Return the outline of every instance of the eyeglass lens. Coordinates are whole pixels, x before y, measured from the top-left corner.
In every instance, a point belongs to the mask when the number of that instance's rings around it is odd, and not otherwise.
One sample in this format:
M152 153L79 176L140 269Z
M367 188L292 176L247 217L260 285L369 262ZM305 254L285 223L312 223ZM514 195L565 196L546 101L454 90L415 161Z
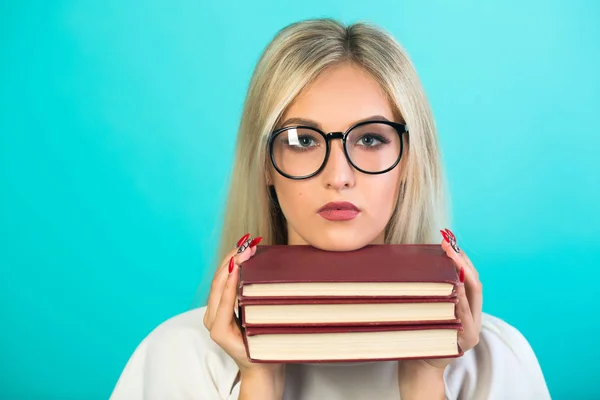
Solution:
M370 123L363 125L357 126L348 133L345 144L345 149L350 162L360 170L370 173L376 173L387 170L397 162L402 148L401 137L393 126L380 123ZM327 154L327 146L325 138L318 131L308 128L290 128L278 134L274 140L272 149L274 162L281 171L289 176L300 177L311 175L320 169L324 162Z

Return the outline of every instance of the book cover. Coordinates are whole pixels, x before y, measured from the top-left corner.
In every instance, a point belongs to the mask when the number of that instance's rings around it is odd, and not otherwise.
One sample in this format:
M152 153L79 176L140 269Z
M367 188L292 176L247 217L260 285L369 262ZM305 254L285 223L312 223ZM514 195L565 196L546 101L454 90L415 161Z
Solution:
M348 297L455 297L455 288L458 283L458 275L453 262L438 244L410 244L406 245L369 245L358 250L343 252L324 251L307 245L290 246L282 245L267 245L258 247L256 254L240 266L239 297L242 301L249 297L247 287L279 287L283 289L276 293L257 297L288 298L303 297L298 290L304 284L318 284L322 286L313 287L312 298ZM364 295L359 291L362 284L402 284L410 289L410 284L426 283L446 287L444 294L436 296L420 294L416 284L411 294L396 294L388 287L381 295L373 294ZM352 292L352 286L345 292L336 293L336 284L354 284L356 291ZM296 292L288 290L291 283L295 287Z
M414 325L339 327L313 327L309 328L303 327L271 328L243 328L243 338L248 358L253 362L264 363L316 363L343 362L387 361L405 359L455 358L463 355L463 351L458 344L458 332L463 325L459 324L433 325ZM321 354L316 357L307 357L303 354L293 358L282 358L262 359L253 357L252 350L249 346L249 341L253 336L268 335L293 335L294 347L302 347L298 335L315 335L326 334L324 335L355 333L382 333L412 331L418 334L431 330L441 331L447 331L453 337L449 342L445 343L445 347L452 350L443 354L426 354L425 350L421 355L418 349L410 352L412 356L389 356L387 350L383 356L372 356L366 355L363 349L361 357L352 356L331 358ZM346 340L340 340L341 347L352 347L346 354L355 354L353 345ZM281 345L275 345L274 348L282 349ZM378 340L372 340L374 344ZM394 350L390 347L390 352Z

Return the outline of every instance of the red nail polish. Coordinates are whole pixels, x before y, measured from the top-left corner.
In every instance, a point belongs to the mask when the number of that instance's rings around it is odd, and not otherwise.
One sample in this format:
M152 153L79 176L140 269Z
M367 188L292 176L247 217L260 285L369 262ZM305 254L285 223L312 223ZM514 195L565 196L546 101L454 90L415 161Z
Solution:
M455 241L456 241L456 238L454 234L447 228L446 227L446 231L449 236Z
M229 273L231 274L232 270L233 272L234 264L234 259L235 258L231 257L229 263Z
M250 248L254 247L259 244L262 239L262 237L257 237L252 240L249 245Z
M441 230L440 231L440 232L442 235L445 241L449 243L449 239L448 235L445 231Z
M461 267L459 274L459 279L461 283L464 283L465 278L464 271L464 267Z
M248 234L244 235L241 239L238 240L236 247L240 247L242 243L246 241L250 236L249 232Z

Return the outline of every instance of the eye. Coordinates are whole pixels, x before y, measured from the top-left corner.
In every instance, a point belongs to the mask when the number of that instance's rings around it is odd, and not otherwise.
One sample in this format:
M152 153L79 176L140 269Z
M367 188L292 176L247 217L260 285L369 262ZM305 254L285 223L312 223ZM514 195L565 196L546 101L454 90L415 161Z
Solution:
M291 129L281 136L281 144L290 151L299 152L304 152L317 150L323 145L321 137L317 133L304 129Z
M385 139L378 135L372 134L365 134L358 138L358 139L356 144L360 146L370 147L374 147L386 142Z
M316 143L314 139L310 136L307 135L303 136L298 137L298 144L302 147L310 147L316 145ZM289 143L292 144L294 143Z

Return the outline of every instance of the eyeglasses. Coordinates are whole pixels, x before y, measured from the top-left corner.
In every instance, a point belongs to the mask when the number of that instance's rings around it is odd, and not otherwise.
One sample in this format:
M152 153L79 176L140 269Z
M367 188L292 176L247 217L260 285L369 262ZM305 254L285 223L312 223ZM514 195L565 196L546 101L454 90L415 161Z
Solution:
M404 144L402 136L409 133L407 125L388 121L366 121L354 125L345 132L334 132L326 133L314 127L306 126L289 126L276 130L270 135L269 142L270 157L274 167L284 177L297 180L311 178L323 170L327 162L331 148L330 141L336 139L342 139L345 156L348 161L356 170L368 174L381 174L392 170L399 162L402 156Z

